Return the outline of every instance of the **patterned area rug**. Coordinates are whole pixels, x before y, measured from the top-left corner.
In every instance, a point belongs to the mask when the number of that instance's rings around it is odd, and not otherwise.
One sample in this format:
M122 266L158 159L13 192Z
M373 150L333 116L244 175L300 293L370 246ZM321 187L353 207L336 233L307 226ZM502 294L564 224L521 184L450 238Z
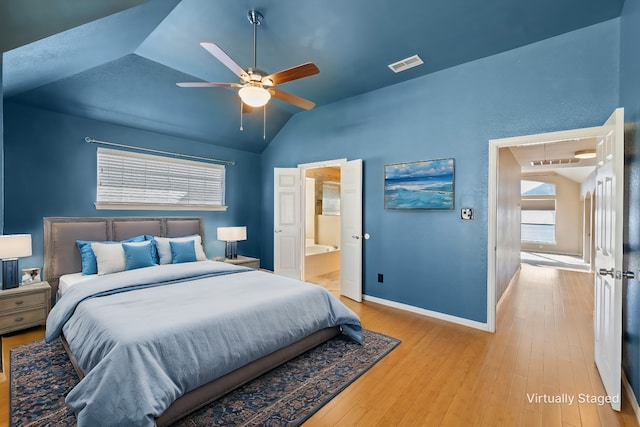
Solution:
M396 339L375 332L364 330L365 342L363 346L341 336L334 338L273 370L174 424L174 426L298 426L381 359L401 342ZM67 427L76 425L75 415L64 405L64 398L79 380L59 340L49 343L39 341L12 349L10 370L11 386L10 397L11 425L26 427L54 426Z

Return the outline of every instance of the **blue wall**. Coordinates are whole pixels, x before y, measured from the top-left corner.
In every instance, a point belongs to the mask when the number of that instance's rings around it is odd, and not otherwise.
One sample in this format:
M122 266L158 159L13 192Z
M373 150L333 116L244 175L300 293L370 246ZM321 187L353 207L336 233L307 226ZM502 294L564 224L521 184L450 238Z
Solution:
M627 218L625 230L625 269L640 274L640 132L638 125L640 121L640 52L638 44L640 40L640 0L626 0L621 17L620 103L625 109L625 123L631 124L632 132L626 132L625 145L625 162L626 210ZM623 289L623 368L636 397L640 397L640 283L637 278L633 280L626 280Z
M24 232L33 234L33 257L20 260L21 266L43 266L43 216L201 216L205 218L205 251L209 257L224 255L224 243L216 240L216 226L246 225L248 229L248 241L238 243L239 253L249 256L260 256L260 221L258 209L260 194L261 164L259 155L127 127L41 110L18 104L4 103L5 135L5 234ZM229 208L226 212L134 211L97 211L94 206L96 194L96 145L84 143L85 136L124 144L235 161L235 165L227 167L227 188L226 201Z
M592 126L602 124L618 104L619 18L507 52L295 115L263 153L262 168L262 264L271 268L273 260L273 168L339 158L362 158L364 162L364 230L373 236L364 246L364 294L481 322L486 320L488 139ZM386 211L383 207L383 165L393 163L455 157L455 211ZM475 208L474 221L461 221L461 207ZM384 284L377 283L377 273L384 273Z
M4 121L3 104L2 100L3 98L3 87L2 83L3 79L2 54L0 51L0 195L2 195L0 198L0 234L3 234L4 222L4 199L3 194L4 182L4 147L4 129L3 125Z

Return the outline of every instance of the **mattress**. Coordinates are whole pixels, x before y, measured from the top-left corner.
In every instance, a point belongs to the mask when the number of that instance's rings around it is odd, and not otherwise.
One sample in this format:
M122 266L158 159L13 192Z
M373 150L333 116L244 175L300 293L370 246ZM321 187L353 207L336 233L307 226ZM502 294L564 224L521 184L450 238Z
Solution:
M58 295L59 296L63 295L68 289L77 284L91 279L97 277L97 275L84 275L81 273L75 273L71 274L62 275L59 280Z

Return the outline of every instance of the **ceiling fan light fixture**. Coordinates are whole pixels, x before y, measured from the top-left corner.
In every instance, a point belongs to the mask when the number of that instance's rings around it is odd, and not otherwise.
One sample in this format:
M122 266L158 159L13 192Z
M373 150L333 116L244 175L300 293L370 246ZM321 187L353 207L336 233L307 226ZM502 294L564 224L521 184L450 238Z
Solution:
M238 93L243 102L248 105L254 107L261 107L267 104L271 97L271 94L265 89L261 87L257 86L245 86L240 89Z
M580 159L591 159L596 157L596 151L593 149L588 149L584 150L580 150L574 153L574 157Z

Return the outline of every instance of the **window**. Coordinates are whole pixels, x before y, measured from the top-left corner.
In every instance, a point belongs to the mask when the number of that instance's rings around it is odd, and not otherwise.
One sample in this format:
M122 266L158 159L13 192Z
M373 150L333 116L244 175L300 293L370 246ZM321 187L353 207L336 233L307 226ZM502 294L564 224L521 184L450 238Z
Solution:
M555 243L556 204L555 195L556 191L555 184L540 182L523 180L521 183L521 241L526 242L544 243L551 244Z
M226 210L225 201L225 166L216 164L102 148L97 149L97 192L96 209L175 210Z

